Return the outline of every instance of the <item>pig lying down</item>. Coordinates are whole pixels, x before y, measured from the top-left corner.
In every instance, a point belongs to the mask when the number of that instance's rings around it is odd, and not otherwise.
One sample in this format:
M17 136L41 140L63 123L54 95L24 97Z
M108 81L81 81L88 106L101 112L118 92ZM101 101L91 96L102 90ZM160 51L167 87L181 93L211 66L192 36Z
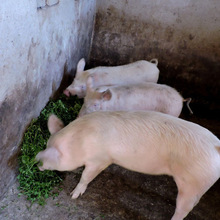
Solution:
M79 113L79 117L92 112L97 111L127 111L131 110L135 111L142 110L147 110L156 111L172 115L178 117L181 113L184 101L188 101L187 105L191 113L192 112L189 106L190 99L185 99L173 88L166 85L159 84L153 83L142 83L134 85L122 86L117 86L107 87L103 86L96 89L93 88L93 78L89 75L87 82L87 91L86 95L84 99L84 103Z
M48 121L48 126L51 136L48 141L46 150L39 152L36 157L36 161L42 161L43 165L38 167L42 171L46 169L50 170L69 171L85 165L80 181L71 194L74 200L84 193L89 183L103 170L111 164L116 164L133 171L155 175L166 174L172 176L177 184L178 192L175 212L171 220L182 220L192 209L199 201L202 195L217 181L220 176L220 140L208 130L196 124L168 115L162 113L150 112L95 112L79 118L72 122L64 128L62 123L55 115L51 115Z
M133 63L125 65L110 67L98 67L94 68L84 71L85 64L85 60L81 59L78 63L75 77L71 85L64 90L64 94L68 96L72 95L76 95L80 98L85 97L86 93L86 83L88 75L93 75L94 81L94 86L96 87L106 85L120 85L133 84L141 82L152 82L157 83L159 76L159 70L157 67L158 63L158 59L153 59L149 62L144 60L137 61Z

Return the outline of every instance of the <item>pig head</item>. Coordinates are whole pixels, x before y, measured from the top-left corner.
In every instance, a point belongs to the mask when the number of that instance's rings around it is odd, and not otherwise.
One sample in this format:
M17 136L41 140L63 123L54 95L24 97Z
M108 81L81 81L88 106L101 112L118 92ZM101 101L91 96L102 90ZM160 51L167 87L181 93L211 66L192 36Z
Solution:
M73 129L70 127L64 127L64 125L62 121L54 115L51 115L48 120L48 128L51 135L47 143L47 148L43 151L39 152L36 156L36 160L41 162L38 167L41 171L46 170L56 170L60 171L73 170L80 166L84 166L81 160L80 159L82 156L83 152L81 152L79 148L79 150L75 150L73 146L77 146L77 143L78 145L76 134L73 139L71 136L71 130L74 134L75 129ZM75 155L75 159L74 160L73 155ZM84 133L83 131L82 134Z
M89 74L87 71L84 71L85 65L85 60L83 57L78 63L77 65L76 74L74 79L71 85L66 88L63 92L65 95L69 97L71 95L76 95L80 98L83 98L85 95L86 91L86 87L85 83Z
M111 86L103 86L100 88L94 88L93 85L93 76L89 76L86 83L87 87L87 91L86 95L84 99L84 103L82 106L78 115L80 117L86 114L88 114L92 112L97 111L108 110L103 108L103 104L111 100L112 96L111 90L108 88L111 88Z

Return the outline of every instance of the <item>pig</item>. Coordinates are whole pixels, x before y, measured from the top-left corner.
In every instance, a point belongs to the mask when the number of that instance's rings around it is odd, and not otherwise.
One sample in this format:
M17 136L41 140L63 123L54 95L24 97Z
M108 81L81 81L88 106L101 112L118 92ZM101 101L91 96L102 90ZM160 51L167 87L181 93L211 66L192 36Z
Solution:
M161 84L149 83L143 83L130 85L114 86L108 87L104 86L94 89L93 86L93 77L89 75L87 82L87 93L84 99L84 103L80 111L78 116L80 117L86 114L96 111L116 111L139 110L148 110L157 111L179 117L183 106L183 102L187 101L187 105L192 115L192 111L189 106L190 99L185 99L173 88L166 85Z
M112 164L116 164L127 169L145 174L158 175L165 174L173 176L177 186L178 192L175 212L171 220L183 220L187 215L199 201L203 194L217 181L220 176L220 140L207 129L199 125L173 116L158 112L148 111L139 111L135 112L123 111L119 112L94 112L79 118L70 123L64 129L62 121L54 115L49 116L48 127L51 134L47 144L47 148L36 155L36 160L41 162L39 166L40 171L47 170L70 171L85 165L80 181L71 194L74 200L84 193L88 185L99 173Z
M103 66L90 69L84 71L85 65L85 60L86 59L82 58L77 65L76 75L71 85L64 90L65 96L76 95L80 98L84 98L86 94L86 83L88 75L93 75L94 81L94 86L99 87L97 86L112 85L124 85L133 83L144 82L152 82L157 83L159 76L159 70L157 67L158 63L158 59L152 59L150 62L143 60L138 61L125 65L109 67L105 67Z

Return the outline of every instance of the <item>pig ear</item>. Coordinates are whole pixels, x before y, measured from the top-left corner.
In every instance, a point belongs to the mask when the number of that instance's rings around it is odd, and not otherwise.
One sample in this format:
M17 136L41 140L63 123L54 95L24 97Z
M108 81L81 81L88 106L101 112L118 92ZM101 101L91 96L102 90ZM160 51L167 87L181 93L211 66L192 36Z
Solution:
M53 115L53 114L49 116L48 123L48 128L51 135L57 132L63 128L64 126L63 122L55 115Z
M77 68L76 73L84 71L85 65L85 59L84 58L80 59L80 60L77 65Z
M91 75L89 76L88 77L86 83L87 89L91 91L95 90L93 88L93 76Z
M105 100L106 101L110 100L112 96L112 94L110 90L109 89L101 93L101 98Z

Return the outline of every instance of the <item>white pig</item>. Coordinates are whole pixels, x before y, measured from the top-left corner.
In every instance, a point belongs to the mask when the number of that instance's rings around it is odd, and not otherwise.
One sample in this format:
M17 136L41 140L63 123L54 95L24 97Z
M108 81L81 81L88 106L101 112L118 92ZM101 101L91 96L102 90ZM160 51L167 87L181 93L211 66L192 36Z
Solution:
M118 86L113 86L109 87L103 86L96 89L93 88L93 77L89 75L87 82L87 91L86 95L84 99L84 103L79 113L79 117L92 112L97 111L110 111L147 110L156 111L172 115L178 117L181 113L184 101L187 101L188 107L192 114L191 108L190 110L189 106L190 99L185 99L173 88L166 85L159 84L153 83L143 83L130 85Z
M46 170L70 171L85 165L80 181L76 187L71 193L73 199L77 198L84 193L89 183L103 170L113 163L133 171L155 175L166 174L172 176L177 184L178 192L176 207L172 220L183 220L192 209L199 201L202 195L217 181L220 176L220 140L208 130L194 123L183 120L172 116L157 112L145 111L139 112L95 112L79 118L72 122L62 129L63 125L61 121L54 115L50 116L48 122L48 126L51 136L48 141L46 150L39 152L36 157L36 161L42 161L44 165L38 167L41 171Z
M86 93L86 83L88 75L93 75L94 81L94 85L95 87L107 85L123 85L136 83L143 82L152 82L157 83L159 75L159 70L157 67L158 63L158 59L153 59L149 62L144 60L137 61L133 63L125 65L109 67L105 67L103 66L90 69L84 71L85 64L85 60L82 58L78 63L75 77L71 85L64 90L64 94L68 96L72 95L76 95L81 98L85 97Z

